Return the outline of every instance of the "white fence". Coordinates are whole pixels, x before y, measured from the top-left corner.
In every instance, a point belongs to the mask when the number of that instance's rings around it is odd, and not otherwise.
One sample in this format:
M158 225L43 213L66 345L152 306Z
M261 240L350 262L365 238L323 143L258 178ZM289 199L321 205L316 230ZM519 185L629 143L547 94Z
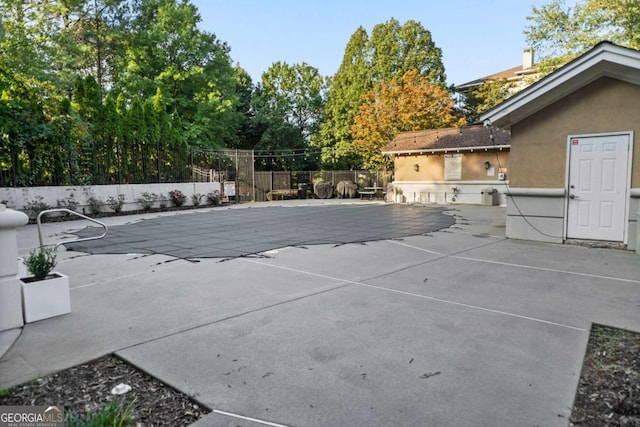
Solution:
M92 197L105 203L109 197L116 198L120 195L124 196L123 212L140 210L141 206L137 203L137 199L143 197L143 193L156 194L165 198L166 203L170 206L169 191L180 190L187 197L184 206L192 205L192 195L197 194L203 195L202 204L206 204L206 194L217 191L222 193L221 182L193 182L191 183L135 184L115 185L71 186L25 187L0 187L0 203L6 204L10 208L23 211L28 211L30 206L37 204L53 207L66 207L72 204L77 204L76 210L81 213L90 213L89 200ZM110 211L109 207L105 204L102 210ZM157 207L161 201L157 200L155 206Z

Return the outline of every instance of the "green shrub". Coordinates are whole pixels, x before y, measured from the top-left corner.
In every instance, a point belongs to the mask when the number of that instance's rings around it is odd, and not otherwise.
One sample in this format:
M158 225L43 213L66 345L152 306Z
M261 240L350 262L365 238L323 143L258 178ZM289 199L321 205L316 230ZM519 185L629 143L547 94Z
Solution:
M204 196L204 195L197 193L195 194L193 194L191 198L192 198L192 202L193 206L199 206L201 203L202 199Z
M120 194L116 197L110 196L107 200L107 202L106 202L110 209L112 209L116 214L120 213L124 204L125 196L122 194Z
M67 198L60 200L59 198L57 201L57 207L60 208L65 208L74 211L78 208L79 204L79 202L75 200L74 194L70 194Z
M183 205L187 198L188 197L181 192L182 191L175 189L177 190L170 191L169 194L170 200L173 205L177 207L179 207Z
M167 197L162 194L158 195L157 196L157 201L159 202L159 206L162 210L166 209L168 205L168 201Z
M104 202L100 199L96 197L92 196L93 197L88 198L87 202L91 214L96 215L100 214L104 205Z
M136 203L137 203L141 206L144 211L148 211L152 208L154 203L158 200L158 195L154 193L144 192L140 196L137 200L136 198Z
M44 202L44 196L37 195L24 206L24 209L30 218L36 218L41 211L47 210L53 207Z
M215 190L207 194L207 200L212 204L215 206L220 204L221 202L221 196L219 191Z
M54 250L50 248L40 248L40 249L31 251L28 257L24 258L24 263L29 271L34 277L37 280L44 280L50 273L56 265L56 256Z

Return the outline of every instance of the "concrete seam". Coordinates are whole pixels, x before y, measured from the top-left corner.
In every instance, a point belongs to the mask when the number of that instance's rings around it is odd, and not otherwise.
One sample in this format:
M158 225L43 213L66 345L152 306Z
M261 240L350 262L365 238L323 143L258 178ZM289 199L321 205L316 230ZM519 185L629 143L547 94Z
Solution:
M499 242L492 242L486 245L461 251L456 254L449 255L441 254L445 257L467 261L507 266L517 268L538 270L563 274L602 279L607 280L631 283L640 284L640 280L629 279L585 273L575 272L564 270L542 267L496 261L467 257L456 255L475 249L494 244ZM434 254L438 254L437 252L406 244L393 241L389 242L417 250Z
M217 414L231 417L261 424L273 427L288 427L288 426L255 418L250 417L232 413L215 409L213 409L212 412Z
M269 264L262 262L247 260L249 262L270 267L307 275L344 282L348 285L356 285L385 291L434 301L473 309L532 321L584 332L586 329L542 319L502 311L484 307L467 304L409 292L399 290L385 287L367 284L362 282L354 281L306 271L297 269Z
M148 340L120 348L114 351L115 354L130 349L177 335L233 319L283 305L337 290L351 285L351 283L347 283L338 286L286 300L260 307L240 313L229 316L223 318L210 321L192 326L160 336L149 339Z

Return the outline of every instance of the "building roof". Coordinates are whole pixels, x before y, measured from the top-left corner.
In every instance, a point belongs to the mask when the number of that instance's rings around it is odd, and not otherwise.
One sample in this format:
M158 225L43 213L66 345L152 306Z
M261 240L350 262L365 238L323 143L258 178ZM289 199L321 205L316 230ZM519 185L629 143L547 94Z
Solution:
M584 54L561 67L522 91L504 101L481 115L480 121L489 122L493 125L509 129L514 124L543 109L557 101L603 77L608 77L634 84L640 85L640 51L616 45L610 42L605 41L600 43Z
M538 73L537 67L534 64L534 52L532 48L528 48L523 50L523 60L522 65L514 67L471 81L459 85L455 88L460 92L467 92L487 82L505 80L508 82L521 82L521 86L526 85L525 78L526 76Z
M510 133L500 129L493 129L480 125L471 125L469 126L408 132L401 133L383 149L382 154L412 154L446 152L469 151L493 149L502 149L510 147Z
M521 80L525 75L532 74L538 71L533 68L525 68L521 65L505 70L468 82L456 86L456 90L462 91L473 88L487 82L502 80L512 81L515 80Z

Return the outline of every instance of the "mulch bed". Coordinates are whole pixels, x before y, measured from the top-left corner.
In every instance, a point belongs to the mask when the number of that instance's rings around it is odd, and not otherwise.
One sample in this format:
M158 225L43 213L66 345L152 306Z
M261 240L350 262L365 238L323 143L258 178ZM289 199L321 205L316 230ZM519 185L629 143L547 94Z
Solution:
M82 419L86 419L88 414L95 413L114 399L120 399L124 408L133 401L134 425L151 426L189 426L210 411L183 394L157 380L114 356L107 356L91 362L67 369L51 375L34 380L29 383L0 392L0 405L17 405L24 406L57 405L64 407L65 414L72 414ZM132 389L128 393L118 396L111 394L111 389L122 383L129 385Z
M598 325L593 325L588 345L572 413L570 421L572 426L613 426L636 427L640 426L640 334L619 329Z

